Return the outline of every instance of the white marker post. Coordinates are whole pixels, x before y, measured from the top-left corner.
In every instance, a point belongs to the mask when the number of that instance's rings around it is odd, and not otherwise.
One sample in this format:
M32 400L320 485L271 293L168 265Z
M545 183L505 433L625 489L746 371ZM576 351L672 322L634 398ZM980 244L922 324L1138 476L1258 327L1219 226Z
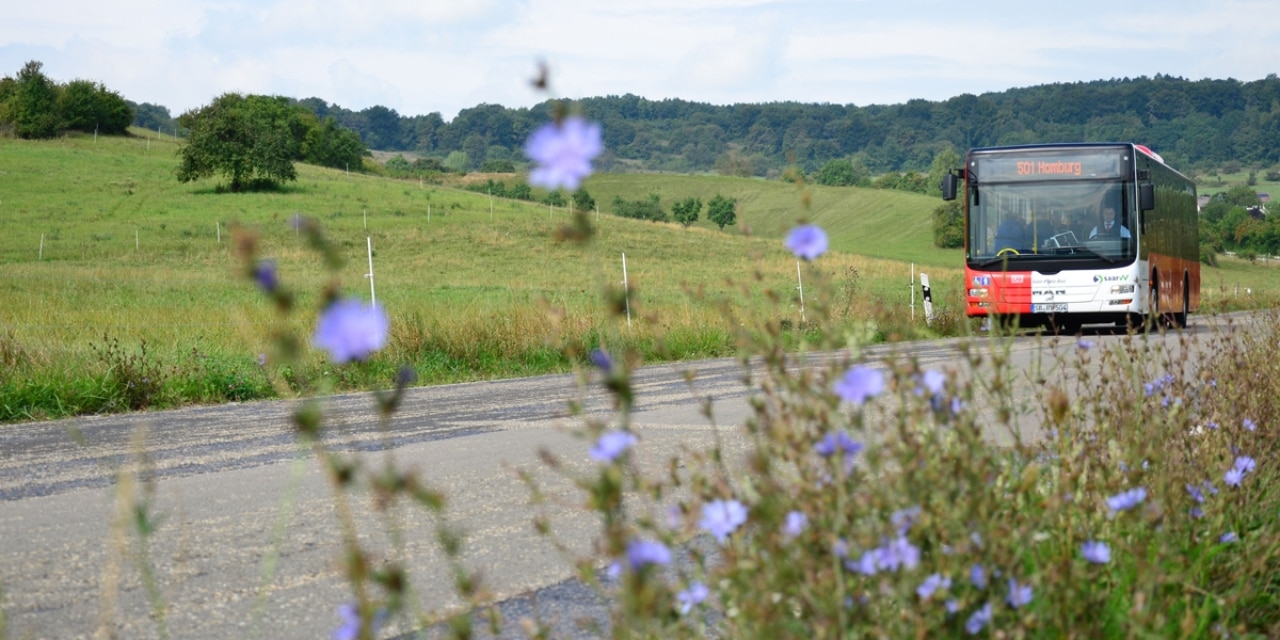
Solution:
M915 290L915 278L914 263L911 263L911 275L909 284L910 298L910 309L911 321L914 322L915 314L914 316Z
M376 307L376 295L374 281L374 277L371 242L371 237L367 237L369 272L365 276L370 280L371 296L371 303Z
M806 323L805 308L803 293L803 284L801 274L801 270L800 261L797 260L796 264L797 268L798 292L799 290L800 309L802 317L802 325Z
M221 243L220 232L220 221L215 222L217 234L217 240L219 244Z
M931 291L927 274L921 272L921 278L923 301L923 307L927 326L930 325L933 319L933 311L931 297Z
M43 232L41 235L39 248L38 259L42 261L43 252L44 236Z
M631 329L631 319L629 307L629 295L626 262L625 253L622 253L623 287L624 285L624 305L626 310L628 329Z

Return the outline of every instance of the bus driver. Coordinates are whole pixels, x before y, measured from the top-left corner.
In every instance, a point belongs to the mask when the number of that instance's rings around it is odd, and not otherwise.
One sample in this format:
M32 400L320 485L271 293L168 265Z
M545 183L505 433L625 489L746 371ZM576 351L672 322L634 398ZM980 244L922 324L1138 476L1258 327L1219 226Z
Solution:
M1130 231L1123 225L1115 221L1116 214L1113 207L1105 207L1103 214L1103 219L1102 224L1094 227L1089 234L1089 238L1092 239L1099 237L1106 238L1116 238L1127 239L1131 238Z

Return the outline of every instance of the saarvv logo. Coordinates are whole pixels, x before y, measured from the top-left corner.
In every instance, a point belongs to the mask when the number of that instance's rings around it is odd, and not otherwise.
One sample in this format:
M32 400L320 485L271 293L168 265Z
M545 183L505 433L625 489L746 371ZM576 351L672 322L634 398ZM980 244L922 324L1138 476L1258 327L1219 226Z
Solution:
M1129 279L1129 274L1123 274L1121 275L1096 275L1092 278L1095 283L1125 281Z

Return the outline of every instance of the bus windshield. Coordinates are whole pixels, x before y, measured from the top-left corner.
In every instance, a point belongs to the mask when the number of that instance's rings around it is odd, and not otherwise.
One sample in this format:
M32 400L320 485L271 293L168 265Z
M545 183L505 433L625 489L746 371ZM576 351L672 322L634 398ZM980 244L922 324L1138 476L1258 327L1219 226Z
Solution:
M1131 214L1124 181L1091 179L996 183L984 182L969 191L969 209L967 235L968 259L973 265L1009 260L1041 261L1046 259L1087 262L1096 266L1098 260L1111 264L1132 263L1136 250Z

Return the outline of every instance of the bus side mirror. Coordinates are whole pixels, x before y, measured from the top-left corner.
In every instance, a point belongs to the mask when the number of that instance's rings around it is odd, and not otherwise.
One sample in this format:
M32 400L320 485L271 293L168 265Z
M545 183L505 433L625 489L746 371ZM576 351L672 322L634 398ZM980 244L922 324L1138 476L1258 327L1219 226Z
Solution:
M944 201L951 201L956 199L959 179L955 174L947 173L942 178L941 185L942 197Z
M1144 183L1139 186L1139 207L1141 211L1148 211L1155 208L1155 199L1154 186L1149 183Z

